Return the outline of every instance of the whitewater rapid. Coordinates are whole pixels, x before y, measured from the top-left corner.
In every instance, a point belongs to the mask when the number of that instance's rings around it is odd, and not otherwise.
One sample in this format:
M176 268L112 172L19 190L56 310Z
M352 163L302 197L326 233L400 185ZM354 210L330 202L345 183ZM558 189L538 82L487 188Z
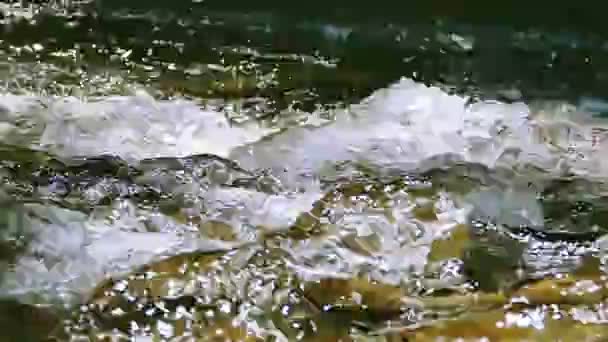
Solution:
M585 109L594 103L578 107L554 102L534 104L532 108L524 103L507 104L491 101L468 104L468 97L448 94L436 87L431 87L405 78L384 89L378 90L362 101L343 110L336 110L335 120L292 127L279 134L279 129L264 127L253 121L243 124L232 123L220 112L202 109L198 103L186 99L156 100L142 90L135 90L132 95L83 99L72 97L42 97L5 94L0 96L1 132L6 142L30 140L31 145L64 157L109 154L131 161L160 157L176 157L207 153L238 161L245 168L270 168L276 176L284 175L289 178L318 173L324 165L344 161L360 161L381 166L398 164L406 168L417 168L426 161L444 155L467 162L481 163L491 167L506 165L511 167L531 165L549 172L568 172L590 176L604 177L608 171L608 161L601 157L608 145L604 131L608 126L605 119L597 119Z
M360 103L336 112L334 121L312 120L307 124L282 130L264 127L257 123L233 124L220 112L202 109L201 104L183 99L157 100L140 90L130 95L87 99L27 96L6 94L0 96L0 134L5 142L41 149L63 158L109 154L118 156L134 164L146 158L177 157L199 154L212 154L235 161L247 171L264 170L280 181L282 193L270 194L247 189L195 186L207 208L241 231L257 227L273 230L283 230L293 224L299 215L312 209L314 203L323 196L320 184L324 177L331 177L335 164L349 162L382 170L423 171L459 163L481 164L491 169L507 169L529 177L531 172L546 178L574 175L601 180L608 177L608 139L604 139L608 123L575 106L564 104L508 104L490 101L470 104L467 97L448 94L438 88L403 79L386 88L378 90ZM77 301L104 278L166 256L196 250L225 250L256 241L259 237L255 231L241 234L235 243L203 239L185 225L163 218L164 226L151 233L137 219L137 210L119 206L108 210L114 214L112 222L99 215L72 214L62 209L52 209L56 221L46 222L34 220L28 223L28 228L36 236L27 255L20 257L12 272L3 277L0 293L27 301ZM414 242L385 246L379 253L384 255L382 268L396 271L386 276L385 281L396 282L403 272L423 266L431 243L436 236L465 221L466 214L448 197L438 211L439 220L426 228L427 234ZM356 231L363 228L397 240L412 218L407 212L410 204L405 199L392 209L398 226L364 210L340 224ZM351 275L375 260L355 255L341 255L344 264L313 270L294 265L302 274L313 277L315 272ZM335 241L311 241L289 246L294 256L302 260L336 250ZM524 195L522 204L534 206L534 199ZM537 222L543 213L536 213L532 221ZM411 256L404 265L404 255Z

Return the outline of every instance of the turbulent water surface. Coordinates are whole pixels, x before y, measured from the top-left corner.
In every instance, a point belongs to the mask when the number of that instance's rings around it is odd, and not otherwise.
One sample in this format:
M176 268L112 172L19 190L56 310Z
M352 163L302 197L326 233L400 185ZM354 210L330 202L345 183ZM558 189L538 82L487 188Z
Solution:
M373 20L367 23L348 17L307 19L278 11L215 7L196 1L169 9L164 6L73 1L69 2L3 4L0 50L0 179L0 248L0 341L29 341L589 341L607 340L608 174L607 42L601 33L565 28L475 24L443 18L405 22Z

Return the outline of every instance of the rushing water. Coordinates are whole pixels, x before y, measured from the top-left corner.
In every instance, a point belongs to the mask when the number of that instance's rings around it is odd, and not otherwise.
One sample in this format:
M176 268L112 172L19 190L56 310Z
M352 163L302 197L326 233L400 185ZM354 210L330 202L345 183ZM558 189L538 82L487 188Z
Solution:
M390 16L365 22L358 16L321 14L312 20L274 4L268 9L178 1L174 4L70 2L4 4L0 48L1 221L0 240L0 336L2 341L523 341L608 341L606 262L608 247L608 99L608 44L603 33L574 21L565 28L518 22L490 25L481 17L416 18L404 23Z

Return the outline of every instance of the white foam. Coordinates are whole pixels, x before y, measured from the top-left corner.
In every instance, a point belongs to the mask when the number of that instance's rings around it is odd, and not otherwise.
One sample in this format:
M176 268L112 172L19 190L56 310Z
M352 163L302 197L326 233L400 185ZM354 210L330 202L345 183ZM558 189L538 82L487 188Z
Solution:
M268 168L289 187L303 187L307 191L298 195L268 195L243 189L218 189L202 192L207 207L218 212L231 223L266 226L271 229L286 229L301 212L307 212L319 197L318 178L326 166L342 161L357 161L380 167L411 169L440 166L449 158L496 167L517 168L529 164L547 173L560 174L567 170L589 177L608 177L608 139L593 138L606 123L578 111L543 105L532 109L523 103L509 104L487 102L466 106L467 99L404 79L390 87L378 91L360 103L338 114L334 122L318 127L295 127L264 140L273 130L254 125L232 126L221 113L203 110L195 103L183 100L157 101L146 95L108 97L87 101L70 98L46 98L9 95L0 96L4 122L0 131L7 142L24 141L25 137L61 156L112 154L131 160L164 156L175 157L201 153L210 153L236 160L247 168ZM33 293L45 293L51 298L62 298L67 293L82 293L106 274L124 271L160 256L208 246L209 241L194 237L177 228L149 234L130 213L123 221L108 222L102 219L87 218L60 220L35 231L39 236L29 255L20 259L14 273L6 277L0 291L3 295L22 296ZM441 213L445 220L427 226L428 234L398 246L387 243L380 252L380 261L364 256L349 254L330 239L317 245L310 241L289 247L296 260L315 259L331 252L344 264L319 266L304 272L357 272L366 265L378 266L379 277L387 281L397 281L410 269L419 270L425 262L430 242L437 234L463 219L453 219L450 210ZM362 212L358 219L389 241L396 241L406 233L394 229L414 226L406 224L411 218L405 216L395 225L372 213ZM340 226L346 230L351 229L353 217L345 217ZM46 263L32 256L37 253L46 255ZM23 118L33 123L26 127L18 124ZM395 218L408 210L396 207Z
M608 161L601 156L608 154L608 139L594 141L593 132L608 125L600 120L579 120L588 117L582 114L550 118L542 109L533 113L525 103L507 104L492 102L484 102L466 106L467 99L461 96L449 95L436 88L416 83L408 79L404 79L398 83L386 89L379 90L363 102L338 115L336 121L320 128L297 128L245 148L237 148L231 156L242 162L245 167L271 169L286 182L297 182L317 173L327 164L342 161L359 161L383 167L399 167L403 169L437 166L442 162L441 156L447 156L469 162L480 163L492 168L499 166L514 168L531 165L550 173L560 174L567 170L581 175L604 177L608 174Z
M225 220L234 222L236 224L244 222L253 226L262 227L268 230L284 230L291 226L295 223L298 216L305 212L312 210L315 201L319 200L323 196L320 191L310 191L303 194L291 194L271 195L251 190L234 188L230 189L222 188L216 188L209 191L206 196L205 207L209 210L218 213Z
M74 97L54 98L44 98L6 94L0 97L0 103L4 108L4 120L14 130L2 129L6 133L12 133L11 137L28 133L33 136L31 140L52 152L61 156L112 154L130 160L168 156L175 157L206 153L226 157L234 147L247 143L251 143L272 132L272 129L265 129L254 123L239 125L233 125L219 112L204 110L196 103L184 100L158 101L140 90L134 96L113 96L85 101ZM18 122L25 120L34 123L28 132L19 131Z
M348 277L366 272L374 279L383 283L399 284L414 272L422 272L426 263L432 241L458 224L464 223L465 218L460 211L448 197L443 194L435 207L438 219L435 221L425 222L415 219L412 211L413 203L407 195L392 198L393 204L388 210L369 207L363 205L359 208L335 208L329 219L333 224L334 229L321 237L301 241L285 242L282 247L290 252L293 262L289 265L302 277L309 280L316 280L327 277ZM376 239L380 243L370 255L344 246L344 240L350 237L361 239Z
M56 207L32 204L26 206L30 216L25 216L24 224L16 234L25 234L33 236L25 253L19 257L13 269L5 273L0 284L0 297L16 298L22 302L35 304L48 303L71 305L81 303L101 281L110 276L116 277L129 272L136 268L170 256L195 251L211 251L228 250L259 239L258 226L268 230L288 229L302 212L310 211L314 202L321 196L320 192L289 195L270 195L245 189L231 188L211 188L204 200L210 218L221 219L231 224L236 234L236 240L228 242L202 238L198 230L162 214L143 211L128 201L116 201L111 208L101 208L89 215ZM144 215L155 231L148 230L142 219Z
M468 106L466 97L448 94L435 87L428 87L406 78L388 88L379 90L360 103L338 113L335 121L320 127L293 127L269 139L260 140L277 131L254 124L232 125L221 113L202 109L196 103L181 99L159 102L140 90L132 96L111 96L85 101L73 97L46 98L5 94L0 97L0 104L3 108L2 132L7 142L32 135L32 141L61 156L112 154L131 160L164 156L172 157L203 153L209 153L238 160L245 166L274 169L276 176L292 181L319 173L325 165L341 161L362 161L381 166L419 167L424 161L447 155L493 167L504 164L510 167L531 164L549 172L563 172L566 166L573 172L589 176L606 176L608 172L608 158L601 158L608 147L608 142L601 130L608 128L608 124L575 107L538 104L531 110L525 103L510 104L483 102ZM31 123L25 127L17 124L24 119Z
M170 231L150 232L132 225L124 226L123 221L133 222L134 217L141 213L124 213L124 217L117 218L114 222L55 207L33 205L28 208L37 215L27 219L27 225L22 228L30 234L34 234L34 238L29 244L26 252L19 257L12 271L4 273L0 289L0 296L16 298L23 302L35 304L47 303L76 304L86 299L87 295L104 279L110 276L117 276L131 271L135 268L169 256L195 251L215 251L231 249L247 241L224 242L217 240L201 240L198 234L190 232L188 227L174 223L179 228Z

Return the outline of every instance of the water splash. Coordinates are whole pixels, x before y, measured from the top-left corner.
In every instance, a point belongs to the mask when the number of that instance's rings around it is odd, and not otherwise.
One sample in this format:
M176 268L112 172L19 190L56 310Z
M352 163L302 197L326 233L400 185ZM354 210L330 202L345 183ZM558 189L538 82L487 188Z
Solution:
M578 116L543 105L542 110L519 103L482 102L469 105L466 98L448 94L438 89L404 79L390 87L379 90L362 102L336 114L334 121L314 127L292 127L279 132L253 124L242 126L231 125L219 112L203 110L195 103L179 99L159 101L143 93L84 101L69 97L47 98L4 94L0 99L5 119L3 133L9 142L23 143L23 136L31 137L29 144L49 151L63 158L109 154L119 156L136 165L145 158L176 157L205 153L230 158L249 171L261 169L281 181L279 194L233 187L212 187L196 178L185 178L178 169L174 176L183 181L162 191L183 193L199 201L206 219L227 223L237 231L237 243L259 241L265 228L267 232L289 230L302 214L313 211L321 196L324 177L350 177L361 165L379 171L421 172L461 164L482 165L488 170L511 170L511 175L502 186L508 189L527 177L552 178L570 174L605 178L608 168L605 159L606 142L594 143L591 131L606 124L601 120L579 120ZM40 237L30 250L30 256L21 258L11 279L5 279L5 294L25 296L34 293L45 293L57 299L67 293L81 293L105 275L123 272L161 257L199 249L227 249L237 245L192 234L192 227L151 212L138 213L139 209L123 213L124 220L107 220L108 216L85 218L32 229ZM436 208L433 222L415 224L412 209L416 202L409 196L393 199L390 215L378 215L377 208L364 206L355 210L335 207L332 215L321 217L331 221L334 228L324 238L290 242L282 247L297 262L289 266L305 279L368 272L386 283L398 283L413 273L422 273L432 240L465 220L461 205L448 195L443 201L444 209ZM150 233L137 219L142 215L157 218L158 233ZM492 199L492 204L532 197L538 189L530 189L510 199ZM49 244L43 233L66 238L53 245ZM344 161L360 166L340 171L335 167ZM491 208L484 214L505 219ZM540 213L522 217L536 222ZM33 124L25 127L19 125L24 119ZM373 246L377 237L381 240L379 249ZM42 262L34 255L45 255ZM521 218L508 216L507 221ZM66 229L81 233L68 234Z

